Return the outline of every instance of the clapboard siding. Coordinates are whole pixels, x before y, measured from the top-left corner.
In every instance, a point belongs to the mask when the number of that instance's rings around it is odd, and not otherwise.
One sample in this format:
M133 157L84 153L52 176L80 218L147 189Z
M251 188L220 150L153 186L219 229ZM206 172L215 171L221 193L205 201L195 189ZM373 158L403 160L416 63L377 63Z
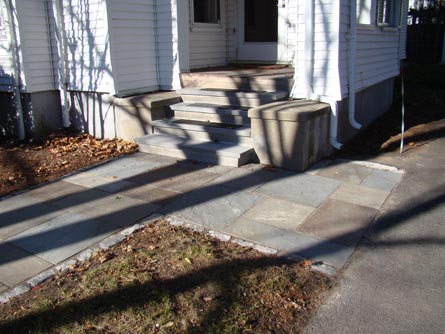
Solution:
M5 3L2 0L0 3L0 9L1 21L2 25L0 31L0 91L10 91L13 83L13 69L11 56L10 52L11 46L10 47L9 30L9 20Z
M286 9L287 7L286 16L287 14L286 20L287 24L286 25L286 43L287 47L286 58L284 60L295 65L294 63L296 54L296 50L298 46L298 32L297 28L299 23L298 12L298 6L299 0L289 0Z
M408 1L403 0L403 5L401 23L400 28L383 28L372 25L358 26L357 30L356 73L355 77L356 91L359 91L373 85L391 78L399 74L399 60L405 58L406 28L406 13L408 6ZM341 65L341 79L342 95L347 97L349 84L349 25L350 1L346 0L341 0L341 36L340 55L342 60Z
M63 9L63 17L67 47L67 64L68 90L91 91L109 93L115 91L110 56L109 31L108 29L106 0L62 0Z
M52 57L52 47L50 43L49 18L52 12L49 12L50 4L47 8L44 1L20 0L16 2L16 8L18 15L18 21L22 55L22 67L26 80L25 91L30 93L42 91L53 90L56 84L54 63Z
M176 0L157 0L157 45L159 61L158 63L161 89L176 89L181 87L179 76L178 45L177 5Z
M339 28L335 23L340 21L337 0L325 0L327 1L316 0L314 4L314 27L313 60L312 83L312 94L316 97L322 97L326 99L336 99L340 96L339 87ZM307 97L307 90L305 77L306 73L306 54L305 49L306 27L306 0L299 0L296 6L290 14L295 18L296 24L294 41L296 54L294 64L296 71L296 83L293 93L294 97Z
M189 37L189 45L190 68L200 68L224 65L227 63L226 40L226 26L227 26L225 9L226 7L225 0L221 0L220 4L221 6L221 21L220 25L216 25L213 27L201 27L190 22L191 27ZM190 20L193 18L190 14ZM193 11L192 7L189 11Z
M111 58L114 70L113 72L116 88L116 92L120 95L126 95L146 90L150 88L155 89L159 86L157 75L156 62L157 57L155 36L156 32L156 26L153 0L136 0L126 1L124 5L121 0L108 0L108 14L110 25L110 36Z

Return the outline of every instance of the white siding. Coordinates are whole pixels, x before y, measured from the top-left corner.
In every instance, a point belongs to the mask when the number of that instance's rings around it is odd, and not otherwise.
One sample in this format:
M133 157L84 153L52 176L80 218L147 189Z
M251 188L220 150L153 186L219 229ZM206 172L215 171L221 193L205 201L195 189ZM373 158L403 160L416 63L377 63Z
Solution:
M190 68L202 68L216 66L226 65L227 61L226 40L226 29L225 0L221 0L221 24L216 27L205 27L194 25L190 21L190 27L191 27L189 36ZM192 20L192 15L190 15L190 20ZM193 11L192 7L189 11Z
M177 17L178 17L176 0L157 0L157 23L158 45L159 68L161 89L176 89L181 87L179 76L178 47L178 30ZM182 2L186 0L178 0ZM186 27L180 27L183 29Z
M286 20L287 24L286 26L287 44L287 51L286 60L290 63L294 64L298 42L298 34L297 32L298 28L298 24L300 23L298 15L299 1L297 0L289 0L287 4L287 16Z
M0 91L11 91L11 84L13 84L13 72L11 58L10 50L9 27L9 19L7 13L6 7L4 1L0 1L0 6L1 24L0 31Z
M108 93L114 93L114 85L110 57L110 49L106 5L105 0L62 0L63 6L63 18L67 48L68 90L103 92Z
M156 90L158 89L157 71L156 32L154 7L153 0L130 0L123 2L120 0L107 0L108 15L110 26L110 35L111 57L113 72L116 88L116 92L120 95L125 95Z
M51 49L49 29L49 15L52 14L48 11L51 6L46 7L44 1L22 0L16 1L18 14L18 18L20 37L22 45L23 61L23 68L26 79L26 91L30 93L35 92L51 90L55 89L55 72L54 63L51 57Z
M339 82L339 19L338 0L315 0L314 14L313 72L312 91L313 98L338 99L340 95ZM296 55L294 63L296 71L295 85L293 95L295 97L307 97L307 90L305 78L306 75L305 66L307 60L305 51L306 9L306 0L299 0L296 10L297 16L296 20L297 24L296 29Z
M402 20L402 28L382 27L371 25L359 26L357 30L356 77L355 75L356 90L359 91L383 81L396 76L399 74L399 60L405 57L406 29L406 14L404 14ZM350 2L347 0L341 0L341 31L340 35L341 41L341 61L340 65L341 71L341 82L342 94L344 97L348 95L348 85L349 81L348 72L349 50L349 24ZM404 9L407 10L407 1L403 0Z

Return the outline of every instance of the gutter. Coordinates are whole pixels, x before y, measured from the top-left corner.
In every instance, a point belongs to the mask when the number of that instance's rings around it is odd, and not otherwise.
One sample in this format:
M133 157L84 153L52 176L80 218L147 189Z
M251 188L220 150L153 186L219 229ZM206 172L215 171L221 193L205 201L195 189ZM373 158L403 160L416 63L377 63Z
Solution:
M356 65L356 54L357 46L356 48L357 32L357 23L356 25L357 17L357 0L351 0L350 23L350 44L349 67L349 97L348 116L349 124L356 129L361 129L362 125L357 122L355 118L355 101L356 87L355 83Z
M17 43L17 39L14 22L14 16L12 10L13 6L12 4L12 0L7 0L9 1L5 1L6 7L8 13L9 27L10 31L11 59L14 75L14 85L13 83L14 91L14 98L16 105L17 126L18 130L18 134L19 140L24 140L26 135L25 134L25 130L23 112L23 108L21 100L21 89L20 66L20 61L17 53L19 52Z

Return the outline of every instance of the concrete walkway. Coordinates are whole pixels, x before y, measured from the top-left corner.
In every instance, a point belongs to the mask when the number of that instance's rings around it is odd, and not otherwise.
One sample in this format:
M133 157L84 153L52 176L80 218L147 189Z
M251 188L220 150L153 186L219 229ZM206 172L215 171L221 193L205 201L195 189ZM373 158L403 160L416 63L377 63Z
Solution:
M402 157L398 154L385 154L371 160L396 166L406 171L400 184L396 187L380 212L375 224L352 257L341 279L340 284L307 328L305 334L342 333L373 333L444 333L445 325L445 138L441 138L421 148L406 152Z
M249 165L239 168L212 166L148 154L137 153L13 196L0 200L0 292L7 290L45 270L73 257L114 233L143 220L154 213L170 216L219 233L228 238L236 238L274 249L283 254L303 256L337 268L343 267L352 253L356 245L387 199L393 188L401 178L401 173L394 169L370 164L364 165L357 162L326 160L307 173L298 173L281 170L268 170L259 165Z

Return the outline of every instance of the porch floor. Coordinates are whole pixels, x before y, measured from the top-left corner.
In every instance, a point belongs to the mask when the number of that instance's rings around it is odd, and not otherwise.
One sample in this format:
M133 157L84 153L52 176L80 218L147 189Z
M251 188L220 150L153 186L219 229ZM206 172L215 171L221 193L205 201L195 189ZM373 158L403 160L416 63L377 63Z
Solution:
M284 67L280 65L248 65L236 66L231 66L197 69L187 73L181 73L181 83L184 88L193 87L218 88L237 89L262 90L270 91L285 90L290 91L293 83L294 69L289 67Z

